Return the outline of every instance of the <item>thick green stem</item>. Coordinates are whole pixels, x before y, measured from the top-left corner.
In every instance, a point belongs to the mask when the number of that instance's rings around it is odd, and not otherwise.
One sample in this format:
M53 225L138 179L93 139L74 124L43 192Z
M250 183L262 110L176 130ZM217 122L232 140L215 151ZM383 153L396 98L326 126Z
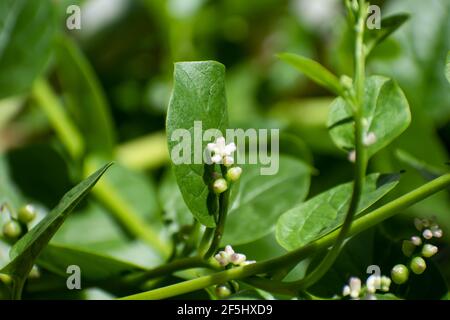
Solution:
M267 273L293 263L298 262L318 251L323 250L333 245L340 233L341 227L325 236L303 247L290 252L282 256L257 263L235 268L195 279L186 281L169 286L125 297L122 299L163 299L206 288L210 286L234 280L242 279L259 274ZM353 222L348 233L348 237L353 236L391 217L405 209L442 190L450 186L450 173L438 178L369 213L364 216L357 219ZM292 284L279 282L279 286L287 287L292 289Z

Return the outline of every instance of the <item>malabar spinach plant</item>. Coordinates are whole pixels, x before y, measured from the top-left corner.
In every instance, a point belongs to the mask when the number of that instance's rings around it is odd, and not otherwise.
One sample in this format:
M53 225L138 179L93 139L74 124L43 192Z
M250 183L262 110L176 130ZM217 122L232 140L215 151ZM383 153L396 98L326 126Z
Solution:
M366 62L394 32L409 20L405 14L390 15L381 21L381 29L369 29L367 25L369 2L362 0L346 0L349 48L341 56L351 58L347 74L336 75L316 61L291 53L279 53L277 58L336 96L329 109L327 129L332 141L345 155L353 172L353 180L308 197L317 170L313 167L302 143L287 135L280 138L279 170L273 175L261 175L262 164L236 164L236 142L224 139L230 126L225 87L225 66L215 61L179 62L175 64L173 89L167 113L166 136L160 133L119 146L106 97L94 70L83 53L71 38L58 32L56 25L60 15L50 1L7 0L0 5L0 99L7 98L11 106L23 100L38 110L55 134L58 150L42 145L25 153L26 163L39 163L44 172L33 172L43 190L40 204L34 204L16 188L12 163L23 161L20 155L0 155L0 221L2 229L0 241L0 298L15 299L72 293L72 298L86 298L73 289L100 288L108 298L137 299L162 299L182 296L215 299L379 299L440 298L449 291L431 257L438 254L443 231L437 219L416 218L408 235L394 238L380 225L384 221L450 186L450 173L416 158L400 147L395 154L403 162L416 169L428 182L397 197L390 191L399 190L402 172L390 173L369 169L368 164L404 133L412 121L410 107L404 93L395 80L384 75L371 74ZM215 130L216 135L198 145L191 141L184 156L193 161L199 150L209 152L210 161L179 162L172 158L172 170L164 173L157 191L150 176L130 169L148 168L165 160L166 138L170 155L179 153L179 144L171 138L180 128L195 136L195 122L201 122L203 130ZM184 49L192 46L177 30L168 35L173 43L181 42ZM450 59L440 69L450 81ZM79 270L82 278L71 283L71 270ZM302 160L285 151L286 145L302 155ZM51 77L45 77L46 64L51 66ZM57 186L41 186L49 179ZM28 175L22 185L32 184ZM25 49L21 39L30 39ZM41 206L52 207L59 204L48 212ZM38 194L41 188L34 188L31 193ZM82 201L91 189L93 195ZM163 14L160 21L171 20ZM167 57L178 56L176 50ZM429 70L422 73L433 78ZM237 80L233 90L242 84Z

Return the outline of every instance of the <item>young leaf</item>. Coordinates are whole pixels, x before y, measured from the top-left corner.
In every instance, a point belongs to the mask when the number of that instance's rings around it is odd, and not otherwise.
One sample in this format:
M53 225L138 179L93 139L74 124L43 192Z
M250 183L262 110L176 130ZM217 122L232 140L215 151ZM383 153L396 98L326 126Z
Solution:
M367 31L366 41L367 51L367 55L379 44L387 38L405 23L409 18L409 14L397 14L381 19L381 29L371 29Z
M297 55L289 53L282 53L278 55L280 59L291 65L303 73L312 80L318 84L326 88L334 93L339 96L343 94L344 90L341 85L339 79L333 74L319 63L313 60Z
M55 12L51 1L5 0L1 0L0 6L0 99L8 96L17 95L22 93L31 87L33 81L43 70L50 56L56 25Z
M259 239L265 236L275 229L276 222L281 214L290 208L299 204L304 200L308 193L310 182L310 167L302 162L286 156L280 156L279 171L274 175L260 175L260 165L244 165L237 194L233 195L234 199L230 206L224 236L221 243L224 245L230 244L235 245L248 243Z
M403 132L409 125L411 121L411 116L408 103L404 94L397 84L393 80L380 76L372 76L366 80L365 94L363 110L364 126L364 135L374 134L375 140L367 146L368 154L369 157L386 146ZM352 114L351 107L341 98L337 98L333 103L329 114L328 125L330 134L335 144L339 147L347 151L354 150L354 124L352 120Z
M0 271L4 273L11 275L19 287L30 271L37 258L42 251L73 209L86 195L111 165L111 162L97 171L85 180L81 182L64 195L60 202L52 211L33 228L27 233L11 248L10 253L11 262Z
M109 112L109 107L105 95L97 78L90 64L77 47L73 41L66 37L59 37L57 43L56 49L56 54L58 66L58 72L64 91L64 95L71 115L83 135L86 146L88 152L102 153L104 155L111 156L115 141L111 116Z
M183 151L183 156L190 158L190 163L173 164L174 170L177 181L185 202L198 221L209 227L215 227L214 218L208 207L210 199L216 196L210 191L205 171L205 164L201 163L195 164L194 152L202 157L204 148L208 142L202 141L202 132L199 137L194 131L194 121L201 121L202 130L217 129L223 133L228 123L225 89L225 69L223 65L214 61L204 61L200 62L181 62L175 64L174 77L174 85L167 115L167 130L169 150L172 159L174 148L181 143L172 137L176 129L185 129L191 139L187 144L190 149L189 151Z
M342 223L348 208L351 196L352 183L346 183L333 188L316 196L294 208L284 213L279 219L276 228L276 234L277 240L282 246L288 250L292 250L305 245L334 229ZM366 179L361 200L358 209L358 213L362 212L380 199L398 184L399 175L382 175L377 173L367 176Z

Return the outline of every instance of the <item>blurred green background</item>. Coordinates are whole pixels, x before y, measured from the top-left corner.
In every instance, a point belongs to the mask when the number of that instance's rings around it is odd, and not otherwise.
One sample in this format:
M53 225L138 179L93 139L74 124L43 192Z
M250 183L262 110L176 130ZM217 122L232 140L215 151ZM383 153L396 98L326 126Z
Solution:
M40 204L43 209L52 207L66 190L103 159L115 159L117 163L111 174L109 196L99 191L95 200L90 199L57 235L57 243L74 243L147 265L157 264L160 260L139 243L129 246L129 238L122 229L135 231L123 212L132 211L154 225L164 240L190 222L189 218L176 216L179 199L169 207L165 190L170 183L167 172L168 160L164 131L165 115L171 88L173 61L217 60L227 67L227 95L231 127L244 128L280 128L282 133L282 152L311 163L316 169L309 197L352 178L352 169L345 154L336 148L329 137L326 126L328 107L334 97L276 58L275 53L286 51L304 55L317 60L338 75L353 75L352 51L342 0L116 0L62 1L1 0L0 7L0 141L2 184L9 183L9 201L20 203L19 198ZM369 171L392 172L406 170L399 187L389 197L393 198L422 184L433 175L448 170L450 143L450 87L444 75L446 55L450 47L450 2L446 0L391 0L371 2L381 6L382 16L402 12L410 13L410 20L372 54L368 61L368 73L390 76L398 81L409 101L413 119L410 128L389 147L376 155L370 164ZM449 193L442 192L406 211L403 215L384 224L381 231L390 238L400 240L412 232L412 216L435 216L444 229L441 252L437 260L446 277L450 280L450 212ZM67 7L74 4L81 6L81 30L67 30ZM123 202L113 200L119 194Z

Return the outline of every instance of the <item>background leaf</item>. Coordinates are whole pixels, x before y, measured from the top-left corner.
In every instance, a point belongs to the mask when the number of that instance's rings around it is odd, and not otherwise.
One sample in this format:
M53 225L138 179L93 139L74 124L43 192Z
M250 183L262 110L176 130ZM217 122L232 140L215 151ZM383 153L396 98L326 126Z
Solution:
M224 236L221 243L224 245L228 244L235 245L249 243L265 236L274 230L277 220L282 213L303 201L308 193L310 182L310 174L311 170L309 166L302 162L286 156L280 156L279 171L274 175L261 175L260 170L260 165L244 165L242 174L240 179L240 183L229 209Z
M56 16L50 0L39 1L17 0L4 0L0 4L0 99L8 96L22 94L31 87L33 81L43 70L50 56L56 27Z
M214 128L220 130L223 135L228 123L225 90L225 69L222 64L212 61L202 62L183 62L175 64L174 77L174 85L167 115L167 133L169 140L169 153L178 142L171 139L173 132L178 129L187 129L191 135L191 161L194 162L194 153L197 148L201 150L201 156L207 143L203 141L201 147L194 144L194 121L202 121L203 130ZM205 164L180 164L174 166L175 175L185 202L198 221L209 227L213 227L215 223L214 218L210 213L208 207L208 197L215 197L210 191L205 180Z
M408 126L411 120L411 116L408 103L402 91L394 81L381 76L371 76L366 82L365 94L363 110L363 116L367 123L364 129L364 134L372 132L376 135L376 142L367 147L368 155L371 156L381 149L385 147L393 140L401 134ZM341 98L337 98L332 104L329 116L328 124L330 135L337 146L347 151L354 150L354 126L351 120L352 114L351 107Z
M10 255L12 261L2 269L2 272L12 275L18 281L22 281L28 274L37 258L69 214L73 209L87 194L90 190L105 172L111 164L111 163L104 166L66 193L57 206L43 219L33 228L27 233L11 248Z
M278 55L280 59L288 63L297 69L318 84L326 88L334 93L339 96L343 94L344 91L342 87L338 78L325 68L319 63L313 60L297 55L289 53L283 53Z
M350 201L352 188L352 183L347 183L333 188L314 197L294 208L286 212L279 218L276 228L276 237L280 245L289 250L291 250L301 247L325 234L339 226L343 221ZM367 176L366 179L361 200L357 212L360 213L371 206L397 185L399 176L397 175L383 175L377 173Z

